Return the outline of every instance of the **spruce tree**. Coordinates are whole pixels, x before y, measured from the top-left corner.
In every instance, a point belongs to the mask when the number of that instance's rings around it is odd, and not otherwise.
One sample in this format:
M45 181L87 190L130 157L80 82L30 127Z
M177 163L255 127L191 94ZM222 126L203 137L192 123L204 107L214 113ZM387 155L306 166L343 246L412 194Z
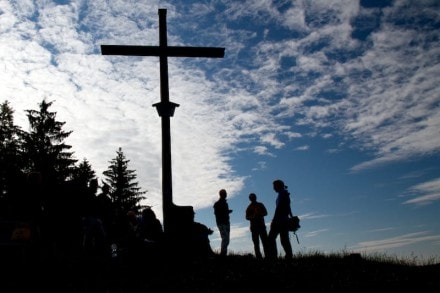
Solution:
M88 160L86 158L82 158L84 159L79 163L77 167L75 167L72 175L72 179L75 183L84 188L86 188L87 187L89 182L93 179L97 179L96 174Z
M6 101L0 105L0 181L0 205L2 209L1 213L3 216L6 211L5 208L9 205L12 194L14 191L20 184L23 166L22 155L22 137L23 133L20 127L16 126L14 123L14 112L8 101Z
M44 99L39 105L39 110L26 110L30 126L30 132L25 134L25 149L28 156L29 167L29 171L38 172L42 175L44 182L51 184L59 184L64 182L72 177L72 173L74 169L76 161L73 157L73 152L70 152L71 146L66 144L64 141L73 131L63 131L64 122L56 121L56 112L48 111L54 102L48 102Z
M141 189L136 181L137 176L135 170L130 170L128 167L129 160L125 156L121 148L118 149L116 157L109 162L110 164L107 170L102 173L106 177L104 181L110 186L112 199L120 214L124 215L131 210L138 212L142 208L141 201L146 198L144 195L147 191L141 191Z

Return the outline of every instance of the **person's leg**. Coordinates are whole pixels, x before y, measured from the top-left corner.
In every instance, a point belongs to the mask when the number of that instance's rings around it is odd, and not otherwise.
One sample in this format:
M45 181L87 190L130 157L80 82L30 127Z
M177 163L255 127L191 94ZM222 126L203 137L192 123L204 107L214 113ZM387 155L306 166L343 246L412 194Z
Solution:
M263 250L266 257L270 252L268 252L268 237L266 229L263 229L260 233L259 235L263 246Z
M285 252L285 257L288 258L292 258L293 256L292 248L289 237L289 232L288 230L284 230L280 232L280 238L281 244Z
M220 225L218 226L221 238L221 250L220 254L222 255L226 255L227 253L227 248L229 244L230 230L228 225Z
M228 225L226 225L225 230L225 238L224 245L223 243L225 253L224 253L226 256L228 246L230 242L230 226Z
M274 226L276 225L271 225L267 240L267 249L268 253L267 257L273 259L277 258L278 256L276 241L276 239L279 233L278 229Z
M252 232L251 232L253 244L254 246L255 256L258 258L262 258L262 255L260 250L259 239L259 233L254 231Z

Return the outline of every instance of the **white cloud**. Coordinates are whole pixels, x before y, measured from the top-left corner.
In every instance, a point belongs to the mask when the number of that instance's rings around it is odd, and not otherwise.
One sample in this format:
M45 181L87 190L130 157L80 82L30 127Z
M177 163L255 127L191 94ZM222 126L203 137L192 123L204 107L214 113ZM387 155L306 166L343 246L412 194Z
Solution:
M267 163L264 161L260 161L256 162L257 167L252 168L252 171L256 171L263 170L267 168Z
M417 243L429 241L437 241L440 239L440 235L429 235L427 231L422 232L411 233L389 238L384 239L361 242L354 246L349 248L361 252L368 252L385 251L393 248L397 248L406 246Z
M292 30L305 31L307 28L305 21L305 17L304 8L302 7L290 7L285 13L283 19L282 17L283 24L287 27Z
M276 148L282 148L285 144L275 136L277 135L273 133L269 133L264 135L260 138L261 140L261 141L269 144L275 147Z
M415 194L415 197L402 203L405 204L409 204L424 205L433 203L435 201L440 200L440 178L436 178L436 179L418 184L414 186L409 189L410 194Z
M306 233L305 233L304 237L308 238L313 237L319 236L320 234L325 233L329 231L329 229L321 229L319 230L314 231L310 231Z
M254 148L254 152L258 154L263 155L269 154L268 152L268 148L264 146L257 146Z
M309 145L303 145L305 146L300 146L296 148L295 149L295 150L302 151L306 151L310 149Z
M294 46L298 55L294 73L302 74L309 72L316 74L316 78L306 79L305 87L297 86L297 94L293 96L285 96L282 101L283 105L288 105L285 115L302 114L301 123L312 125L319 128L331 126L339 129L341 134L353 138L359 148L374 151L375 156L372 160L355 165L351 170L358 171L387 163L436 152L440 149L440 108L436 106L439 102L438 89L440 68L435 61L440 52L434 40L438 32L427 29L423 30L395 25L392 19L396 17L396 12L400 13L400 8L389 8L382 19L383 25L370 35L371 47L366 47L350 38L348 25L358 11L358 7L340 6L333 8L331 4L325 10L320 7L327 4L318 2L309 8L317 12L309 26L309 34L305 37L297 40ZM344 93L344 87L335 83L332 77L340 77L345 87L347 98L325 103L319 102L316 95L331 90ZM328 54L336 50L348 52L355 49L365 51L360 56L345 61L335 60ZM290 46L272 44L273 50L265 58L291 55ZM308 52L306 49L320 43L324 46L319 53ZM334 15L334 10L343 11L342 16ZM303 107L308 103L317 101L317 105ZM412 44L426 44L423 46L416 46ZM413 9L405 9L409 14ZM410 17L421 17L415 14ZM347 30L342 34L340 29ZM424 13L418 8L419 14Z

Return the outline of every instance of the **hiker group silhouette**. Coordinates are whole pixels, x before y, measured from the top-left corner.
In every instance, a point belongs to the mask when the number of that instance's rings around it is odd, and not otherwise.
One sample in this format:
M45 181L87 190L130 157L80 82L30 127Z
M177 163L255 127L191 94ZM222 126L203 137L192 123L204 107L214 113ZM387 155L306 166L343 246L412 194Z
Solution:
M47 186L40 173L30 173L27 177L26 183L17 190L9 212L0 217L1 230L0 247L2 256L13 250L16 259L37 263L83 261L101 262L113 259L125 263L138 263L145 259L162 258L168 255L177 256L173 252L180 243L169 243L162 225L152 208L147 206L140 209L131 209L125 211L115 204L110 195L110 187L105 183L100 186L97 179L91 179L85 187L69 182L55 188ZM189 251L185 251L185 257L204 257L215 255L210 245L209 236L214 232L204 224L195 222L193 217L192 226L184 233ZM27 251L25 256L21 255L24 247ZM10 258L14 262L12 254Z
M44 181L39 173L30 173L25 184L17 194L13 217L10 222L15 224L9 228L10 240L14 244L27 243L32 247L28 256L30 260L39 262L83 260L89 261L116 260L126 263L138 263L144 260L158 260L170 254L180 243L169 243L161 222L151 207L147 207L137 210L129 210L125 212L115 206L110 195L110 187L104 183L100 187L97 179L90 180L86 188L79 188L73 184L67 184L57 189L45 189ZM260 241L266 258L277 258L276 240L279 234L286 258L292 258L292 248L290 244L288 232L285 222L291 213L289 192L281 180L277 180L272 183L277 195L275 213L268 233L264 218L268 213L264 204L258 201L255 193L249 193L250 203L245 210L245 217L250 223L250 229L255 255L259 259L264 258L260 246ZM212 229L192 219L192 227L184 232L186 245L185 257L207 257L226 256L230 239L230 215L232 211L228 206L226 189L219 189L219 198L213 205L216 223L221 239L220 250L218 254L212 249L209 237L214 233ZM65 196L58 196L61 192ZM2 230L3 242L5 238Z
M293 217L291 206L290 194L286 186L282 180L278 179L273 181L273 188L277 195L274 215L270 224L270 229L268 233L264 217L268 215L268 211L263 203L258 201L255 193L250 193L249 196L250 203L245 210L245 217L250 223L251 238L253 242L255 257L259 259L263 259L263 253L261 252L260 243L262 244L265 258L270 259L274 259L278 258L277 239L280 235L280 242L285 254L285 259L292 259L293 255L292 247L290 243L288 221L290 217ZM233 211L230 210L226 199L227 193L223 188L219 192L219 199L214 205L214 212L216 217L216 221L221 238L221 250L220 255L226 255L228 246L230 241L230 229L229 214Z
M264 217L268 215L268 211L263 203L258 201L255 193L250 193L249 196L250 203L245 210L245 217L250 223L251 238L253 242L255 257L259 259L263 259L263 254L260 247L260 240L262 245L264 253L264 257L268 259L274 259L278 257L276 240L280 235L280 242L285 254L285 259L291 259L293 254L289 236L288 219L292 216L290 194L286 186L283 181L278 179L273 182L273 189L277 193L276 204L273 218L268 233ZM139 219L132 210L127 214L129 226L127 230L129 236L124 238L126 242L122 242L123 247L136 257L142 257L147 251L149 257L163 254L166 246L163 228L160 222L155 215L151 208L147 208L142 211L142 215ZM223 257L227 255L230 238L230 214L234 211L229 206L227 199L227 191L224 189L220 189L218 194L219 198L213 205L215 220L221 240L220 247L219 256ZM192 228L187 232L190 245L188 253L190 256L207 257L212 257L217 255L213 250L210 243L209 236L215 232L202 223L195 222L193 216L192 221Z

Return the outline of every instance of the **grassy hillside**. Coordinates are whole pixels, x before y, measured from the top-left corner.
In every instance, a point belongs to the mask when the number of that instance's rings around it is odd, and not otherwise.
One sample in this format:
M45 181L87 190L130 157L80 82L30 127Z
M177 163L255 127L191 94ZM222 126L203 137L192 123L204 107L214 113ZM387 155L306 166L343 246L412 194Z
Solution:
M403 290L414 289L418 292L440 292L440 264L415 265L402 262L383 259L368 259L355 255L340 255L328 256L320 254L294 256L293 260L258 260L250 255L231 255L223 258L217 257L201 259L177 259L171 258L167 260L160 258L130 263L91 260L81 261L68 265L57 262L51 264L23 266L19 265L10 267L3 283L3 292L33 291L40 289L45 291L54 289L60 292L242 292L293 292L301 289L313 292L378 292L397 292Z

